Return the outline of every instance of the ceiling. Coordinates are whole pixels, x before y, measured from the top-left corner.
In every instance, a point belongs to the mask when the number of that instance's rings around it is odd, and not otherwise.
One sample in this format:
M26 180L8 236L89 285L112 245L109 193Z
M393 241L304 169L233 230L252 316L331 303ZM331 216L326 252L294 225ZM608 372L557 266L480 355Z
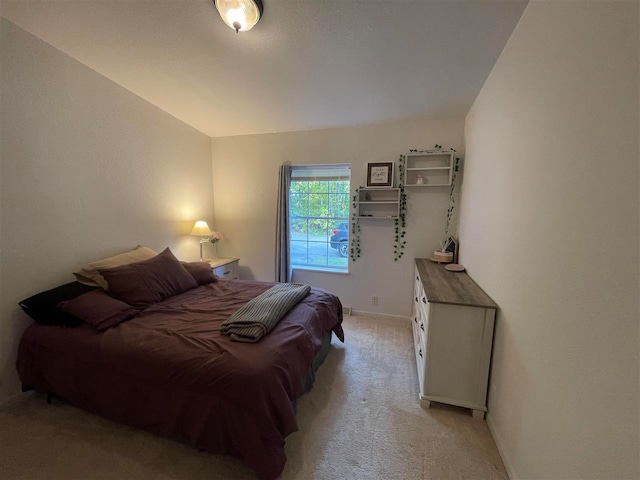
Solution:
M172 115L212 137L316 129L408 119L466 115L526 6L526 0L264 0L264 16L251 31L237 34L223 23L211 0L80 0L2 1L2 16Z

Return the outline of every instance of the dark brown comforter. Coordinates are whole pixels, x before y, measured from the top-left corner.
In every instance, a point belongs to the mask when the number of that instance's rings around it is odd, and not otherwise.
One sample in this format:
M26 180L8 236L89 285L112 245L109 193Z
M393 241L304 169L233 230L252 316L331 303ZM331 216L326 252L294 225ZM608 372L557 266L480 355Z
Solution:
M165 435L184 438L196 447L212 452L238 456L263 479L276 478L283 470L286 459L284 452L285 437L298 429L292 402L302 394L304 378L321 346L323 334L331 330L343 341L342 310L338 297L319 289L312 289L308 297L291 310L266 337L256 344L236 343L219 333L220 324L249 300L270 288L272 283L234 281L222 281L188 291L147 308L131 320L101 333L88 326L73 328L33 324L25 332L20 344L17 366L22 382L42 392L50 391L73 404L117 421Z

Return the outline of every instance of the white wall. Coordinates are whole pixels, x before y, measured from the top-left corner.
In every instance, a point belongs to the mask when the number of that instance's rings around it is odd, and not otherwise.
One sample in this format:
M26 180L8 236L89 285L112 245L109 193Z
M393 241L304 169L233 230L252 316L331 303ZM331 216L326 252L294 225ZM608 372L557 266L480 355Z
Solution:
M19 336L31 320L19 310L18 301L37 292L73 280L71 273L79 264L131 248L140 243L158 250L170 246L178 256L190 260L198 257L198 240L187 235L196 218L213 221L210 138L174 118L5 20L0 19L0 63L2 70L1 88L0 171L0 404L20 391L14 367Z
M431 148L437 143L461 152L463 137L463 119L459 118L287 133L217 138L212 139L216 227L226 238L218 247L218 255L241 257L241 277L267 281L274 281L275 230L278 166L286 161L297 164L350 163L352 167L352 191L364 183L367 162L397 161L400 154L412 148ZM355 262L350 262L350 275L304 271L295 271L293 279L336 292L344 305L363 311L408 316L411 312L413 257L430 256L444 234L448 201L448 187L409 190L408 205L407 246L405 255L398 263L394 262L393 244L395 227L393 220L363 220L361 237L362 257ZM369 303L372 295L379 296L379 304L376 308Z
M466 120L466 166L460 222L461 259L474 279L500 305L494 347L488 420L513 478L541 479L558 478L639 478L639 318L639 84L638 2L530 2Z

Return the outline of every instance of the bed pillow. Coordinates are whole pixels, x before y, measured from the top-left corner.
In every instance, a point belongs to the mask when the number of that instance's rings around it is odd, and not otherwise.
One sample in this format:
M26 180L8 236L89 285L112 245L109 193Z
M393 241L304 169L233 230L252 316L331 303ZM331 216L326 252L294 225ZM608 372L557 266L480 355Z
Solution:
M138 245L137 247L129 251L117 255L93 262L83 266L77 271L73 273L78 281L84 284L94 286L99 286L105 289L109 288L107 282L99 272L100 268L111 268L136 262L147 260L156 256L158 253L146 247Z
M185 262L181 264L189 273L194 279L198 285L205 285L217 281L217 277L213 273L211 265L207 262Z
M96 289L100 287L84 285L78 282L71 282L46 291L41 292L18 303L23 311L39 324L48 325L57 325L76 326L82 323L78 319L67 313L57 309L57 305L61 302L75 298L81 295Z
M150 305L198 286L196 281L174 256L168 247L163 252L148 260L112 268L99 269L100 274L104 277L109 285L109 291L115 297L137 308L145 308Z
M93 326L98 330L105 330L131 318L138 313L137 309L123 302L112 297L102 289L96 289L69 300L63 301L58 305L58 309L75 317L80 320Z

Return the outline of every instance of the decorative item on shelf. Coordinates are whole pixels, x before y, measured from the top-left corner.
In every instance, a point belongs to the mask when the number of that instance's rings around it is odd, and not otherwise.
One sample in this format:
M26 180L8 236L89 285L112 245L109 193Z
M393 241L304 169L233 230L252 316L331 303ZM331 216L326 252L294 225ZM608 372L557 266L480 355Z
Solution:
M223 20L227 25L238 33L240 31L247 31L257 24L263 13L263 5L261 0L214 0L215 6Z
M368 163L367 168L366 187L393 187L393 180L394 166L393 162L379 162L375 163Z
M203 243L207 243L212 233L206 221L199 220L195 222L195 223L190 235L199 236L200 238L200 261L204 261L202 247Z
M225 238L223 236L220 232L212 232L208 241L212 244L214 248L214 253L212 258L216 258L217 256L217 243Z
M424 185L424 180L422 175L421 174L417 174L416 177L416 185Z

